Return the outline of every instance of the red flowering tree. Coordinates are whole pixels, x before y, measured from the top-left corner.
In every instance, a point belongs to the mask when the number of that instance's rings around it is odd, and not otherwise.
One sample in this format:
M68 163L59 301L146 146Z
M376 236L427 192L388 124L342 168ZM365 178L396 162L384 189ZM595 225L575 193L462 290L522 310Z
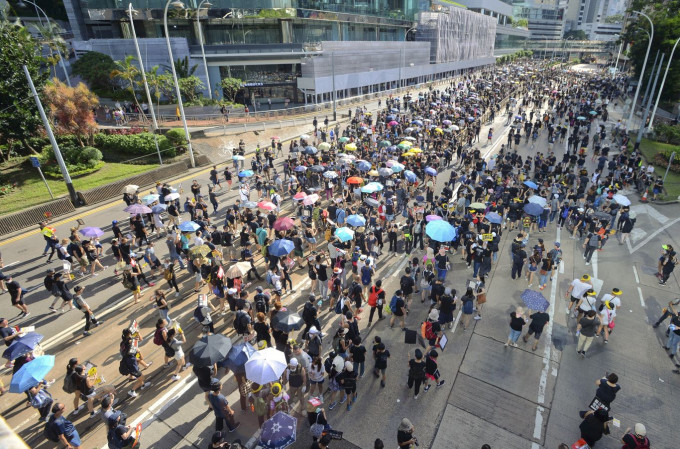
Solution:
M85 84L80 83L75 87L70 87L56 79L45 85L43 92L56 133L66 135L74 135L83 147L85 142L90 141L93 134L97 129L97 124L95 120L93 111L99 103L97 96L89 90Z

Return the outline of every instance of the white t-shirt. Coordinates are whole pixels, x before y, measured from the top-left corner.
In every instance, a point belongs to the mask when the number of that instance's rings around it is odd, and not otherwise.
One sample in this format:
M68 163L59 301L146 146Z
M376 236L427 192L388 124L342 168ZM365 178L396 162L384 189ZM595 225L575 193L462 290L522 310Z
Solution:
M600 317L601 323L604 325L608 325L612 320L613 322L615 315L616 317L616 309L609 310L607 307L604 307L602 311L600 313Z
M571 292L571 296L575 298L582 298L583 294L588 290L592 288L592 285L581 281L580 279L576 279L572 281L571 285L573 288Z
M581 303L579 307L583 310L587 312L590 310L596 310L596 306L597 300L595 296L586 296Z
M600 301L604 304L604 303L608 301L617 308L621 307L621 301L619 296L617 296L613 295L609 293L604 295L603 295Z

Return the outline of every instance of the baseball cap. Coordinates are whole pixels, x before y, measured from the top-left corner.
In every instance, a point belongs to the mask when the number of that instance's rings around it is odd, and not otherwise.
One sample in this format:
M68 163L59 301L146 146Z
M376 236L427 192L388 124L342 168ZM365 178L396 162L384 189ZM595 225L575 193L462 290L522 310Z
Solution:
M556 242L558 241L554 242L554 245L559 248L561 247L561 246L560 242Z
M290 366L293 367L297 367L299 364L298 360L296 358L292 358L289 363Z

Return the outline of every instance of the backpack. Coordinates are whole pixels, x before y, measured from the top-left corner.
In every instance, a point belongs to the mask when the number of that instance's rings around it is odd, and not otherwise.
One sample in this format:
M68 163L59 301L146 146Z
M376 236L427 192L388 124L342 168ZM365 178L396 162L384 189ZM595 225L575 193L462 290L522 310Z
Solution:
M247 333L248 328L247 327L248 323L247 318L247 314L242 311L237 311L234 321L234 328L238 334L243 334Z
M314 318L316 311L316 309L312 303L308 302L304 305L304 306L302 314L303 321L307 322L311 322Z
M362 283L367 284L369 284L371 280L371 270L369 267L365 266L363 267L362 268L361 277Z
M635 443L635 445L632 449L650 449L649 439L647 437L643 437L643 441L639 440L636 436L632 436ZM629 446L625 446L626 448Z
M256 312L261 312L266 314L267 312L267 304L266 297L262 294L257 294L259 295L255 295L254 302Z
M50 419L45 425L43 434L45 438L46 438L51 441L55 442L59 442L60 440L59 436L54 429L54 420Z
M78 310L82 310L82 307L78 300L79 299L74 298L74 302L73 300L74 305Z
M62 246L61 244L56 244L55 247L57 254L58 259L63 260L65 259L65 256L61 250Z
M343 298L339 298L337 302L335 303L334 310L335 314L341 314L344 307L344 303L345 299L343 296Z
M199 324L203 324L203 322L205 319L205 318L202 312L202 306L198 306L194 311L193 317Z
M331 351L328 356L324 362L324 369L327 374L331 374L333 367L333 360L336 356L337 354L333 351Z
M119 373L124 376L126 376L130 374L129 368L126 362L125 358L124 358L120 361L119 368Z
M396 310L397 306L397 302L399 298L397 295L394 295L391 300L389 306L391 311L394 313L398 310Z
M160 329L156 329L153 339L153 343L158 346L162 346L163 344L162 329L158 328Z
M426 321L422 323L421 328L421 336L427 340L431 340L436 338L436 336L433 330L432 322L428 321Z
M374 307L377 305L378 300L379 296L384 290L380 288L376 289L374 285L371 289L368 299L368 302L369 306Z
M76 391L74 381L73 383L72 375L68 374L67 374L64 379L63 385L62 387L63 391L69 394L71 394L75 392Z
M600 236L596 234L592 233L589 235L588 246L593 247L598 247L599 245L600 240Z

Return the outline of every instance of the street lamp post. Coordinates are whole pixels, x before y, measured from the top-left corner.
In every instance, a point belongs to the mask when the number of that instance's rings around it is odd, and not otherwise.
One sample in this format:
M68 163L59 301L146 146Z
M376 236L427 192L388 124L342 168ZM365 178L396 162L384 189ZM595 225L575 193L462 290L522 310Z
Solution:
M164 28L167 46L174 83L178 102L178 106L183 124L183 126L187 140L187 145L189 153L191 168L195 167L195 162L191 140L191 139L187 124L180 90L170 42L168 27L168 9L171 3L172 3L174 7L180 8L184 8L184 4L178 0L167 0L164 10Z
M652 76L654 78L652 87L652 91L650 92L646 107L643 102L642 106L644 110L641 124L638 130L636 141L633 147L637 150L639 148L645 127L645 123L649 114L650 109L652 101L652 97L660 74L665 54L662 54L661 57L656 75L654 75L654 71L652 71L650 79L650 84L652 80Z
M203 0L198 6L196 16L196 22L202 55L204 68L206 76L209 97L212 99L213 98L209 72L208 71L208 67L204 49L204 43L202 31L200 23L200 14L201 6L204 5L206 9L213 5L207 0Z
M408 33L412 31L416 31L417 29L417 27L413 27L408 29L407 29L405 33L404 41L406 41L408 36Z
M659 90L654 106L653 110L647 130L650 131L653 127L653 122L655 115L660 99L664 86L665 82L672 60L675 51L680 41L680 38L678 38L675 43L670 55Z
M162 159L158 143L157 134L158 126L152 99L147 81L144 67L133 21L133 15L137 13L133 8L131 3L129 3L128 14L130 21L130 26L132 33L142 78L149 107L152 119L152 124L153 128L152 131L157 152L159 159L160 165L164 165ZM145 111L141 111L143 115Z
M337 113L336 109L337 97L337 92L335 82L335 69L334 52L331 52L331 58L332 78L333 100L333 121L337 121Z
M633 13L638 14L644 17L649 21L651 28L650 37L647 50L643 64L633 101L629 116L627 121L628 123L628 128L630 129L637 101L638 96L641 88L642 81L645 71L647 62L651 48L652 43L654 36L654 25L650 18L645 14L639 11L633 11Z
M42 8L40 8L37 4L32 1L28 0L22 0L16 5L19 7L24 7L26 2L32 5L44 15L46 20L49 26L50 19ZM56 48L59 58L60 64L64 73L68 87L72 87L70 80L70 78L65 65L63 56L62 56L60 51ZM42 21L39 15L38 16L42 26Z
M37 106L46 131L54 152L58 164L68 190L71 201L75 206L79 206L79 201L67 168L51 128L51 126L45 112L27 66L23 64L23 70L29 84L33 96Z
M565 39L563 45L563 49L566 49L568 48L568 42L570 39L574 39L574 36L569 36L569 37ZM567 56L567 62L569 58ZM564 54L564 50L563 51Z

